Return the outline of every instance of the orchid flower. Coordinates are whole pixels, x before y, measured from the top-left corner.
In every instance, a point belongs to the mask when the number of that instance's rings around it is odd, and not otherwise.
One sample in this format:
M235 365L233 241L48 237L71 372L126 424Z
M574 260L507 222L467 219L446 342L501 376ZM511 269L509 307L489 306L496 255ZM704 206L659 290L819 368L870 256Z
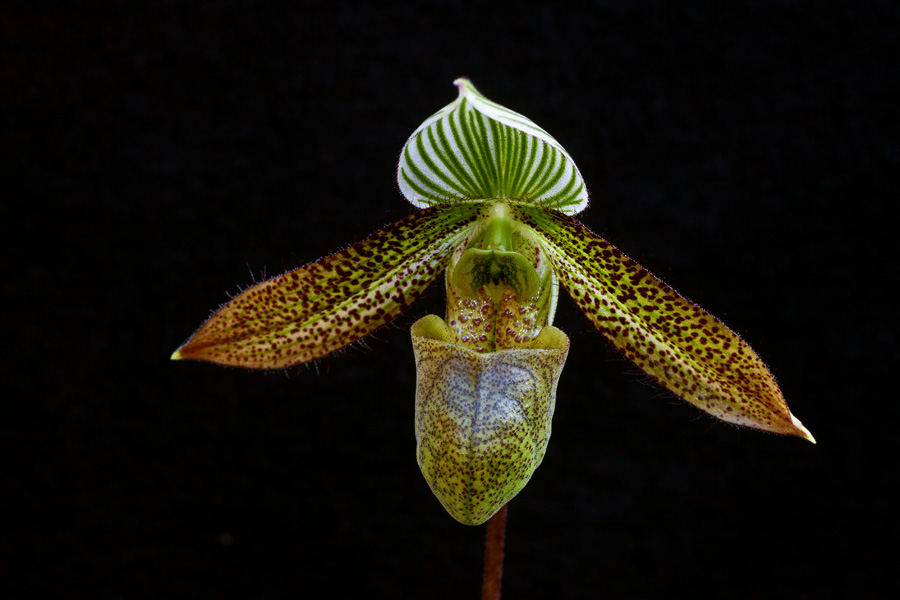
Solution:
M402 195L420 210L340 252L251 287L217 310L172 357L258 369L280 369L319 358L366 336L404 312L443 271L446 275L447 308L445 316L428 315L411 326L417 373L416 410L417 459L429 486L451 515L464 524L485 522L523 488L544 456L550 434L557 384L570 346L566 334L552 326L560 282L591 322L630 360L674 394L725 422L815 441L809 431L790 412L773 377L754 351L724 324L682 296L572 217L586 207L589 198L580 172L563 146L531 120L484 98L467 79L457 79L458 99L424 121L406 142L399 159L398 180Z

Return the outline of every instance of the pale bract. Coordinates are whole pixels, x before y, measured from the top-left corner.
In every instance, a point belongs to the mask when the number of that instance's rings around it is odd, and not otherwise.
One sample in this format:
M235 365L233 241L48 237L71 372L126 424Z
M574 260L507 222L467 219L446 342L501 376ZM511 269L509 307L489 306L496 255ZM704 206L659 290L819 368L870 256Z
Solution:
M553 325L560 283L595 327L631 361L666 389L703 411L728 423L815 440L788 408L775 379L754 351L722 322L689 301L572 217L587 205L587 190L573 159L555 139L529 119L484 98L468 81L460 78L458 98L418 127L402 149L397 172L400 189L409 202L422 209L337 253L247 289L216 311L173 356L258 369L278 369L310 361L357 341L404 312L440 274L445 272L446 314L425 316L411 327L417 372L416 417L417 460L429 486L453 518L470 525L482 523L520 492L540 464L549 441L558 381L569 351L569 338Z

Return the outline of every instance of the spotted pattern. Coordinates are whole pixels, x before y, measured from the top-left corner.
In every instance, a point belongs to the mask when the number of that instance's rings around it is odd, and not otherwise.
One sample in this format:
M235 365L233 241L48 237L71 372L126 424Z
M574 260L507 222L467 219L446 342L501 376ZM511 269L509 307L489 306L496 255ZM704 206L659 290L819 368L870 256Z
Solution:
M463 524L476 525L483 523L508 502L525 486L543 459L551 432L551 419L554 411L557 384L568 352L568 338L556 328L548 327L526 347L490 353L480 353L448 341L447 327L439 317L430 314L413 325L412 336L417 368L416 417L417 459L423 474L431 489L452 516Z
M523 221L533 228L563 285L590 320L626 357L671 391L701 409L725 421L772 432L796 435L812 440L812 436L790 412L772 375L752 349L717 319L683 297L611 245L568 216L521 203L514 206Z
M547 323L540 315L538 296L519 302L512 291L507 291L496 305L481 287L476 297L465 296L448 286L448 299L447 322L454 332L453 343L469 348L480 353L517 348L530 343L540 332Z
M448 203L420 211L375 233L371 237L333 255L249 288L222 307L176 353L176 357L258 369L275 369L308 361L329 353L365 336L403 312L445 268L453 250L470 235L480 208L478 203Z

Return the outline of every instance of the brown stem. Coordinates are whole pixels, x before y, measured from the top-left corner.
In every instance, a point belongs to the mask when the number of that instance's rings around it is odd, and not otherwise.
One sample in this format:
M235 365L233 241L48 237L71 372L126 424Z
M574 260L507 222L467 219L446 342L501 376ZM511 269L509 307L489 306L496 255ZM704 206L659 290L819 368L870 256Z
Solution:
M482 600L499 600L501 590L505 532L507 511L507 505L504 505L497 513L492 516L488 522L485 549L483 586L482 591Z

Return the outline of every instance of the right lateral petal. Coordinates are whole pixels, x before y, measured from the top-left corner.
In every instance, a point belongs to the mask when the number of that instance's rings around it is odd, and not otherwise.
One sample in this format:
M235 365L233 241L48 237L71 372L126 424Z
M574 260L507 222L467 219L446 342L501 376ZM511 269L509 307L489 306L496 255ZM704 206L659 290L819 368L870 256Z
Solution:
M749 345L713 316L681 296L677 292L571 217L522 203L514 206L523 222L533 229L562 283L582 310L594 324L626 357L675 394L704 411L727 422L772 432L799 436L815 443L813 436L789 410L773 376Z

